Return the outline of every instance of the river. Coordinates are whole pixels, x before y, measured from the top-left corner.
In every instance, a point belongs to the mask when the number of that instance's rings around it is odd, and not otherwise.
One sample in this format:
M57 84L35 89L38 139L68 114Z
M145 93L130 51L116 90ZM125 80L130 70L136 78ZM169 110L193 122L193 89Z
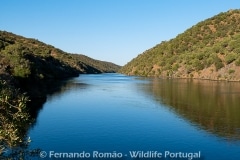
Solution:
M176 80L168 79L146 78L127 76L120 74L94 74L92 75L80 75L79 77L68 80L61 88L58 92L48 95L47 100L39 112L35 123L29 130L28 134L32 141L31 142L29 148L39 148L42 150L40 157L47 159L72 159L71 155L83 159L167 159L182 160L187 159L210 160L233 160L240 159L240 82L221 82L202 80L188 80L180 79Z

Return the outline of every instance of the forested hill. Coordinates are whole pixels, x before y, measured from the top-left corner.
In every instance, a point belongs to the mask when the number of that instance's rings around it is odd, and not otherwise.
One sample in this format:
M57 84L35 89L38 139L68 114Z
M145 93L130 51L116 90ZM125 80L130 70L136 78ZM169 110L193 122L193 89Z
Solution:
M4 31L0 31L0 94L2 91L2 85L5 84L5 87L9 86L11 92L20 87L21 92L25 92L31 97L46 97L46 94L48 94L50 88L57 88L59 82L59 80L76 76L80 74L111 73L119 71L120 66L113 64L113 63L96 60L83 55L77 54L73 54L67 53L57 48L34 39L27 38ZM53 83L49 84L50 80Z
M7 72L15 77L27 78L32 77L44 79L55 78L60 78L67 77L84 73L93 73L114 72L119 71L117 70L121 67L112 63L96 60L83 55L75 54L70 54L65 52L50 45L48 45L35 39L26 38L15 34L4 31L0 31L0 65L1 71L0 73Z
M163 77L180 78L193 78L219 80L229 80L240 81L240 10L230 10L226 12L221 13L211 18L205 20L193 26L175 38L168 41L164 41L152 48L139 55L123 67L120 72L130 75L149 76Z

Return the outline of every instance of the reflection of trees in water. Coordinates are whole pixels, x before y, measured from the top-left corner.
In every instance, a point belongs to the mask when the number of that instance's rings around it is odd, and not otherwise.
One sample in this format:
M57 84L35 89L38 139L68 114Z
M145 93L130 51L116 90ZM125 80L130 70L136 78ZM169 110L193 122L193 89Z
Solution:
M30 102L26 95L22 94L17 90L14 90L7 85L1 80L0 89L0 149L0 159L30 159L35 156L39 157L40 149L29 149L28 146L31 140L27 137L27 133L30 127L34 127L36 123L38 114L40 109L42 109L43 105L46 101L46 95L59 95L66 91L74 88L75 89L86 86L85 84L73 83L66 81L52 81L45 84L40 84L39 86L35 86L30 84L27 87L31 89L30 93L36 93L35 96L31 96L31 100Z
M62 93L65 93L69 91L84 89L85 89L90 86L88 84L72 81L65 81L65 83L61 83L61 87L57 87L59 88L53 92L50 95L49 93L48 99L51 99L53 97L60 97L64 94Z
M41 151L40 149L36 149L30 150L28 147L29 142L25 141L25 143L22 143L22 144L15 147L8 148L4 148L0 154L0 159L3 160L32 160L35 156L38 160L39 158L39 156Z
M185 118L211 132L224 137L230 140L240 140L240 115L239 117L240 109L240 84L233 82L221 82L202 80L173 80L153 79L151 86L146 87L146 91L151 92L160 102L165 104L171 109Z

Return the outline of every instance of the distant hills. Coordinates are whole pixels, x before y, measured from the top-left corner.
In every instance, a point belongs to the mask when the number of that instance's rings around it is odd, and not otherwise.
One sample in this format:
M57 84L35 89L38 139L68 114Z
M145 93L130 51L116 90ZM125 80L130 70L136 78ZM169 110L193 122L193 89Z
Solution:
M222 13L198 23L177 36L177 37L168 41L164 41L150 49L139 55L123 67L119 72L130 75L146 76L150 76L168 78L196 78L200 79L225 80L240 81L240 10L229 10L229 11Z
M112 73L117 71L121 68L118 65L108 62L101 61L93 59L84 55L76 54L71 54L63 51L50 45L46 44L35 39L27 38L8 32L4 31L0 31L0 80L4 80L14 88L19 88L25 92L29 93L31 95L38 96L47 93L44 91L43 92L41 90L46 90L51 87L44 82L51 80L52 81L59 80L76 76L80 74Z

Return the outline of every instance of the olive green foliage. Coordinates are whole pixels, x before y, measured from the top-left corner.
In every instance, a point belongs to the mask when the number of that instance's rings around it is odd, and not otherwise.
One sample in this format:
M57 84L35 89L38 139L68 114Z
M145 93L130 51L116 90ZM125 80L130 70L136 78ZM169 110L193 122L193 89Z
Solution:
M0 80L0 154L5 149L9 147L14 147L25 142L26 135L26 131L31 121L28 112L26 105L28 98L23 94L22 94L17 90L16 90L5 81L4 80Z
M221 13L213 17L199 23L193 26L189 29L175 38L168 41L164 41L152 48L139 55L123 67L119 72L127 74L132 74L144 76L162 76L163 73L176 73L180 70L184 70L189 75L194 72L198 72L206 68L211 67L215 67L216 72L217 71L222 68L229 64L233 63L239 66L240 62L240 10L231 10L225 13Z
M238 56L238 54L234 53L228 53L230 54L226 55L225 59L227 64L229 64L236 60L236 59Z
M8 66L9 64L12 68L12 73L14 76L21 77L27 77L31 74L30 67L30 62L26 59L25 59L23 55L24 55L24 47L18 44L16 45L12 45L6 46L4 50L1 51L1 53L5 58L6 60L4 61L8 61Z
M240 66L240 57L238 57L238 58L235 62L236 65L239 66Z

